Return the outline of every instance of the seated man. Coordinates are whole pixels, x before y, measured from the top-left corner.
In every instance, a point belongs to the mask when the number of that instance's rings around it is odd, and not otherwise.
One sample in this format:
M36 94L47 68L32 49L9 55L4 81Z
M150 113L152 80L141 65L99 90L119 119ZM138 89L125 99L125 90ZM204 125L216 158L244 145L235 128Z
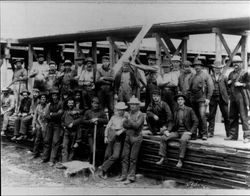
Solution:
M175 97L175 101L176 99L178 105L174 112L174 126L171 132L167 131L166 130L161 138L159 153L161 157L161 159L155 164L162 165L164 161L165 159L166 161L167 148L167 142L173 139L180 138L180 149L179 160L176 166L176 167L181 168L183 164L183 159L185 155L187 145L187 141L191 139L191 135L196 131L199 122L192 108L185 106L185 99L186 99L185 95L184 95L180 93L176 96Z
M33 100L29 97L30 93L29 91L25 90L24 90L20 93L23 97L23 99L21 101L18 113L17 114L17 118L15 120L15 124L14 135L11 139L12 141L15 140L20 140L27 139L27 135L25 135L21 134L20 137L19 136L18 138L20 130L22 133L26 132L25 131L21 131L22 130L26 128L25 124L26 119L29 115L31 105L32 101Z
M86 111L83 117L83 118L78 119L73 121L72 126L75 126L82 123L86 128L87 133L88 137L89 148L90 152L89 157L90 163L92 163L93 145L94 139L94 127L97 126L96 145L96 165L100 165L103 160L102 154L103 156L104 152L104 124L108 124L108 119L106 114L100 106L99 98L95 97L92 100L92 107L91 109Z
M160 91L158 90L154 90L152 93L152 101L149 105L146 112L147 116L146 117L147 123L151 132L155 135L158 132L165 130L171 130L172 128L172 119L173 121L172 113L167 103L161 100Z
M2 127L1 136L5 136L7 129L9 118L14 112L15 106L14 96L10 94L11 89L7 88L3 89L2 90L3 94L1 96L1 115L3 118Z
M115 109L118 111L111 118L105 129L105 135L104 142L107 143L106 151L105 152L104 163L99 167L100 171L100 172L99 176L104 179L108 178L106 174L108 170L119 158L121 153L121 151L125 137L123 125L124 119L125 121L128 117L128 113L124 112L127 108L127 107L124 102L119 102L115 105Z

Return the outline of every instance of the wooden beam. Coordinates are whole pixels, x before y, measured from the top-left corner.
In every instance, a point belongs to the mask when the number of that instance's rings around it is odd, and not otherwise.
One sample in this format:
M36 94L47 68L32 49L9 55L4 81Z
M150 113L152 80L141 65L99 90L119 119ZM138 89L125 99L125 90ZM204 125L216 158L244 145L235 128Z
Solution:
M109 41L109 49L110 63L112 67L115 65L115 49L114 45L112 41L112 38L111 37L107 37L107 41Z
M229 56L231 53L230 48L229 48L225 39L221 32L221 30L217 28L213 28L213 30L211 30L217 34L215 35L219 35L217 36L221 39L220 40L222 43L225 49Z
M134 51L138 49L142 40L151 28L153 24L151 23L149 24L147 24L143 26L141 30L133 41L122 56L114 66L114 70L115 74L119 71L122 66L122 62L125 60L129 59L129 58L133 53Z
M248 36L242 36L241 49L241 57L243 61L243 66L246 71L248 67L247 60L247 44Z
M78 58L78 41L74 41L74 64L76 64L76 58Z
M187 60L187 39L183 39L182 50L182 62L186 60Z
M215 52L216 54L215 59L216 61L220 61L221 63L222 57L222 52L221 48L222 44L218 33L215 33Z
M178 55L181 49L183 44L183 39L177 48L173 55Z
M168 47L171 53L173 53L177 50L176 49L174 45L169 37L166 36L161 38L164 40Z
M92 41L92 46L91 50L92 54L92 57L96 65L97 61L97 44L95 40L93 43Z
M31 44L29 44L28 47L28 76L31 70L33 65L33 48ZM31 90L33 87L33 78L29 78L31 79L28 79L28 85L27 83L28 87L28 90Z
M167 56L167 57L171 59L171 56L168 49L166 44L161 38L159 35L160 34L155 33L153 36L155 37L157 41L163 49Z
M7 43L4 49L5 58L8 60L11 58L10 51L11 46L11 42L7 40Z
M161 47L160 38L156 36L158 36L159 35L155 35L156 41L156 54L157 62L155 62L159 65L161 65Z
M115 40L114 42L113 37L111 38L112 37L107 37L107 41L109 41L110 45L111 43L113 47L115 51L115 52L119 54L119 56L122 56L122 52L121 51L115 43Z

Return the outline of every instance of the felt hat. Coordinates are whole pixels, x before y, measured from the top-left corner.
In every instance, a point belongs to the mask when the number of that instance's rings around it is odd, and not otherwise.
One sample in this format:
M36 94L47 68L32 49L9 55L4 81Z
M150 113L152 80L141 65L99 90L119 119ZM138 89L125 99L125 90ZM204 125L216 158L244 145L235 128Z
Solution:
M222 65L220 61L214 61L213 65L211 66L214 68L218 68L219 69L224 67L224 65Z
M124 110L128 108L124 102L117 102L117 104L115 106L116 109L119 110Z
M241 62L243 62L241 57L237 55L235 55L232 60L232 63Z
M179 92L174 98L174 99L176 102L179 97L183 97L185 101L187 98L183 93Z
M23 59L19 58L18 59L14 59L13 62L13 64L16 64L18 62L23 63Z
M66 65L70 65L71 67L72 63L71 60L65 60L64 65L63 63L64 67Z
M152 92L152 94L160 95L161 93L159 89L154 89Z
M33 88L32 91L35 92L40 92L40 90L36 88Z
M182 65L185 66L192 66L192 63L190 61L186 60L184 61L183 61Z
M24 90L19 94L23 95L23 93L28 93L26 94L30 95L30 92L27 90Z
M85 63L92 62L90 63L94 64L94 61L92 57L88 57L85 59Z
M193 65L193 66L198 65L203 66L203 63L199 60L194 60Z
M167 67L171 67L172 65L169 59L163 59L162 64L161 62L161 67L164 67L162 68Z
M78 61L83 60L84 60L86 59L82 56L78 56L80 57L76 57L75 60L80 60Z
M181 61L181 57L177 55L174 55L171 59L171 61L179 61L180 62Z
M129 101L128 104L136 104L140 105L142 103L138 100L139 99L134 96L132 96Z
M93 103L98 103L99 105L100 102L98 97L93 97L92 102Z
M53 89L49 91L49 93L50 95L55 94L59 94L59 90L57 89Z
M158 59L155 54L149 54L149 57L148 55L147 59L158 60Z
M103 57L102 55L102 59L105 59L110 60L110 57L108 55L104 55Z
M43 57L45 56L42 54L38 54L37 56L38 58Z
M57 64L53 61L51 61L50 60L49 65L54 64L55 65Z
M39 98L41 98L41 96L46 96L47 99L48 95L48 92L44 91L42 91L41 93L40 91Z

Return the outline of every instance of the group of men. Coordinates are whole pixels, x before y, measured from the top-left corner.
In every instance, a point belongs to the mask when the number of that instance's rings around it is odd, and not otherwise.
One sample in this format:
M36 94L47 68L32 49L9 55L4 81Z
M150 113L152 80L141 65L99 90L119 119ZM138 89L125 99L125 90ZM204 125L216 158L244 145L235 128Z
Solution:
M214 136L215 118L218 104L224 120L226 135L225 140L238 140L239 120L240 116L244 133L244 143L250 142L250 130L247 113L249 106L248 92L250 88L250 76L243 68L241 56L235 56L232 60L233 70L227 78L223 73L223 66L220 61L215 61L212 66L213 71L210 75L200 60L195 59L193 63L189 61L182 61L179 56L174 55L172 59L163 59L161 66L156 65L157 58L153 55L148 55L148 65L138 65L128 60L124 61L121 70L115 75L110 65L109 56L102 56L102 65L98 70L92 57L76 59L76 66L69 59L65 61L59 72L56 62L52 61L46 64L43 55L38 55L38 62L29 73L23 68L20 60L15 61L14 77L12 84L14 93L14 97L9 89L3 89L1 112L3 119L1 136L5 134L8 124L8 119L11 115L15 115L14 132L13 140L26 140L28 128L32 123L32 131L35 139L33 153L34 158L40 156L42 145L42 162L49 162L52 167L58 162L65 162L73 159L75 151L83 140L83 136L87 137L89 148L89 159L92 163L94 130L97 129L96 146L97 165L99 169L101 178L106 178L107 171L120 157L122 161L122 174L118 181L123 181L127 184L135 181L135 171L142 138L142 128L144 124L144 115L140 110L141 103L138 98L138 92L145 89L145 105L141 110L146 113L146 119L149 129L148 134L161 135L159 154L161 158L156 164L162 165L167 159L167 141L180 137L180 153L177 167L182 167L188 140L197 138L204 140ZM33 78L32 99L26 87L27 80ZM145 84L141 85L142 78L137 69L142 70L146 80ZM105 144L107 144L105 156L102 157ZM62 145L61 156L58 156L60 145ZM207 120L207 108L210 108ZM108 108L108 115L103 111ZM18 98L20 93L23 99Z

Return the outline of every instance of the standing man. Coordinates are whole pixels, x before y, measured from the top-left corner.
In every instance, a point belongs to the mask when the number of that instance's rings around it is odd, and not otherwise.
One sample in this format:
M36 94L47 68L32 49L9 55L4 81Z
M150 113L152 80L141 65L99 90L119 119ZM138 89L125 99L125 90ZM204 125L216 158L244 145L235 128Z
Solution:
M119 102L123 102L127 103L134 94L136 97L137 88L138 90L138 84L136 83L136 79L134 74L130 66L130 61L124 61L121 69L117 74L115 78L115 97L117 97Z
M228 103L229 99L228 92L227 78L222 74L222 69L224 66L219 61L215 61L213 65L212 64L213 69L213 73L211 76L213 81L214 87L213 94L210 101L209 106L209 111L210 111L208 119L209 124L208 129L208 137L212 137L214 136L215 118L218 104L219 106L224 120L224 124L227 138L229 135L229 127L228 108Z
M97 84L99 89L97 93L100 101L100 104L104 110L106 106L108 108L109 118L111 118L113 114L114 110L114 92L113 88L114 78L114 72L112 68L110 67L110 63L109 56L103 56L102 59L102 66L101 68L97 70L96 79L96 84Z
M169 105L172 112L173 112L175 107L176 107L176 102L174 101L174 97L177 93L178 82L179 78L179 74L175 74L180 72L174 71L176 72L173 72L171 70L171 66L170 62L165 59L164 60L162 63L163 73L162 77L161 75L158 75L157 80L157 84L162 90L162 99Z
M230 90L230 96L229 117L229 121L230 125L228 126L230 127L229 136L224 140L237 140L238 138L239 121L239 117L241 118L242 126L242 128L244 132L243 139L244 139L244 143L249 143L250 141L250 128L248 122L248 117L247 113L249 108L249 102L248 102L245 90L247 89L250 90L250 78L249 73L242 69L243 63L243 62L240 56L234 56L232 62L234 69L229 75L228 79L228 83Z
M46 162L50 160L50 166L54 166L58 154L58 150L60 145L61 123L61 119L63 112L63 105L59 100L59 92L56 88L50 92L50 94L52 99L48 107L48 111L46 117L46 118L48 122L48 127L46 131L46 135L44 143L44 152L42 162Z
M161 159L155 164L161 165L163 164L166 159L167 161L167 146L168 142L174 139L179 138L180 138L180 148L179 159L177 164L176 167L181 168L183 164L183 160L185 156L187 145L187 143L191 138L192 133L195 133L199 123L197 118L192 108L185 106L185 99L186 99L185 95L184 95L180 93L175 97L175 101L176 99L178 105L174 112L174 126L172 130L166 130L161 138L159 153L161 157Z
M95 77L94 77L95 75L93 65L94 67L94 62L93 58L89 57L86 60L86 69L82 71L82 72L79 78L79 83L78 81L79 86L83 87L83 91L82 94L84 107L86 110L91 108L91 105L92 99L95 95L95 80L94 82Z
M1 102L1 114L3 118L1 133L1 136L5 136L7 129L9 118L13 113L15 109L15 103L14 96L10 94L11 90L12 89L6 88L4 89L2 89Z
M22 67L23 61L20 59L18 59L14 61L15 68L13 78L13 82L12 80L14 94L15 100L15 113L17 113L20 106L20 94L22 91L27 89L26 86L27 86L26 83L28 78L28 74L26 69Z
M77 81L78 81L81 75L85 68L85 58L83 57L79 57L75 59L76 66L75 64L76 67L75 68L77 76L76 74L75 78Z
M49 71L45 78L46 84L46 89L47 91L51 91L51 90L59 87L57 79L58 77L57 65L56 64L54 61L50 61L49 64Z
M43 54L39 54L38 57L38 63L34 64L31 69L29 76L31 78L35 77L34 78L34 83L33 88L36 88L40 90L41 91L45 91L46 89L46 81L45 79L49 72L49 65L44 61L44 57Z
M203 140L207 140L208 135L207 131L207 128L206 107L208 107L212 94L213 94L214 86L210 75L202 70L202 66L203 66L202 62L199 60L195 60L193 64L196 71L196 73L193 77L191 81L190 88L190 96L192 107L195 112L195 113L199 120L199 124L198 129L199 129L198 138L200 138ZM195 140L197 136L196 132L193 136Z
M144 116L142 112L140 110L140 101L136 98L133 96L128 103L130 106L129 118L124 121L123 126L126 132L126 136L123 149L122 156L122 172L121 177L116 180L117 181L125 181L124 184L129 184L135 182L136 178L135 176L136 170L136 166L142 140L142 133L141 133L144 122Z
M152 93L152 101L149 105L147 109L146 116L147 123L152 134L155 135L159 132L162 132L167 130L171 130L173 125L173 120L172 113L167 103L161 100L161 98L160 91L156 89Z
M182 65L183 69L183 72L181 72L178 82L178 91L182 92L187 98L185 104L185 105L190 106L191 106L190 99L190 95L189 90L191 82L191 80L194 75L194 74L191 69L191 67L192 63L189 61L184 61Z
M25 90L21 92L21 95L23 96L23 100L22 98L19 109L17 114L17 118L15 120L15 126L14 133L14 137L11 138L12 141L17 140L23 140L27 139L27 135L21 134L25 132L26 132L26 130L24 131L27 127L26 125L27 117L29 118L29 114L32 101L33 100L29 97L30 93L29 91ZM21 135L20 136L20 137L17 136ZM20 133L21 131L22 133Z

